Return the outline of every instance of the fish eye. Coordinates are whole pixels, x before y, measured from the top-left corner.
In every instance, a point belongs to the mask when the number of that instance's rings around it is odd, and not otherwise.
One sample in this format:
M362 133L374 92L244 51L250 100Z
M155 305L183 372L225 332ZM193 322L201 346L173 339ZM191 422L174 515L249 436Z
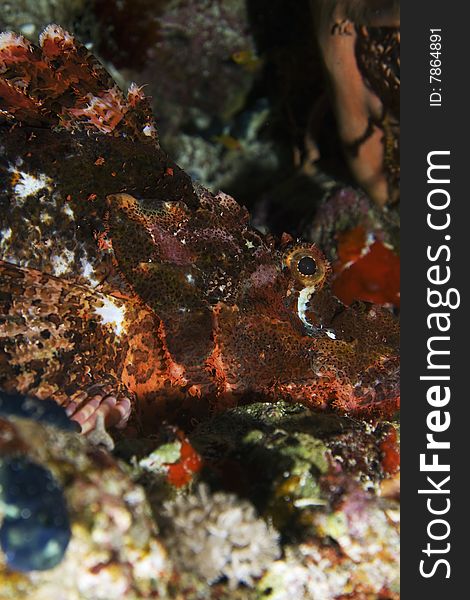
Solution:
M314 244L299 244L286 251L283 258L283 262L284 266L290 269L292 275L297 282L304 287L314 286L319 290L325 282L330 271L330 265L324 256Z
M298 271L301 275L310 276L314 275L317 269L317 264L314 258L310 256L304 256L298 261L297 266Z

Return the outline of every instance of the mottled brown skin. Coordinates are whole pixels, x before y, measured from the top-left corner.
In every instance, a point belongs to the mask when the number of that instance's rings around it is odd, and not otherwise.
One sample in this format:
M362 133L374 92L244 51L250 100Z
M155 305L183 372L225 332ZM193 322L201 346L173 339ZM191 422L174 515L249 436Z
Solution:
M345 413L390 416L398 407L398 324L384 308L362 305L345 308L331 293L328 286L329 265L314 245L278 244L250 227L248 212L223 192L215 195L194 184L160 149L144 97L133 87L126 99L91 55L61 29L51 25L41 37L42 49L32 48L20 37L9 34L0 39L0 219L0 388L58 400L87 430L93 426L97 410L105 413L108 422L124 425L132 404L144 419L166 407L195 404L200 397L219 410L240 401L285 399L319 409L330 409Z

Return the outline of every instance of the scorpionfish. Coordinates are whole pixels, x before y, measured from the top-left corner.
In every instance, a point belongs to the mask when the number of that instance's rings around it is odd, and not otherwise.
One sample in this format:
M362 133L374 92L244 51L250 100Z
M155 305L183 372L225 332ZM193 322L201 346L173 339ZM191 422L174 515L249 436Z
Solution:
M167 411L186 410L202 401L215 411L243 402L284 400L302 403L313 409L334 411L351 415L388 417L397 410L399 399L398 323L395 317L384 308L360 302L346 308L330 291L328 262L315 245L295 241L287 235L278 240L251 227L247 210L225 193L212 193L194 182L161 149L149 101L135 83L124 94L96 58L70 34L55 24L42 31L38 47L13 32L0 33L0 387L3 391L56 400L87 432L96 426L98 413L105 416L106 424L123 427L131 414L151 425Z

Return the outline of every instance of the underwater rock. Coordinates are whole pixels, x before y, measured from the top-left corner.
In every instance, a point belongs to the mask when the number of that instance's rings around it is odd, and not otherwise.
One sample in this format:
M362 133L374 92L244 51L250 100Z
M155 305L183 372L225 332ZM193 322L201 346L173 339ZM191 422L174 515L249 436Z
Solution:
M362 600L361 591L371 596L398 599L398 501L396 485L399 462L397 426L393 423L364 422L334 415L316 414L301 406L280 402L276 404L258 403L229 410L196 425L187 438L202 460L202 467L186 485L177 490L167 479L169 465L176 465L181 459L181 442L173 427L145 439L124 439L117 446L118 451L135 449L137 457L132 460L134 477L144 486L160 530L160 535L172 558L178 575L177 590L188 600L223 598L250 600L296 598L308 600L332 600L347 595ZM249 544L236 536L246 534ZM249 545L260 539L258 547Z
M142 488L132 483L124 467L103 449L91 446L84 437L23 418L0 419L1 441L0 454L3 465L2 484L10 484L4 489L0 505L1 541L4 554L0 553L0 598L30 597L39 600L50 598L73 600L116 600L124 597L140 599L166 593L167 580L173 570L158 536ZM25 527L33 545L26 549L11 537L13 533L25 534ZM12 531L11 520L18 509L22 518L19 529ZM63 559L62 553L67 540L67 521L64 509L66 504L71 536ZM45 533L51 536L46 540L41 535ZM24 478L25 485L17 489ZM54 518L50 521L52 507ZM18 568L28 572L19 573Z

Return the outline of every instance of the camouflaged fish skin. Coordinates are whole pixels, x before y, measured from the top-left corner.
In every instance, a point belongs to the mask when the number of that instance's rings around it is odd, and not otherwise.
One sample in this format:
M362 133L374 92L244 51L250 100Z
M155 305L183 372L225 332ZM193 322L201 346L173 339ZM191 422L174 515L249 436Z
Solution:
M314 409L329 409L343 413L388 416L397 410L399 396L398 323L387 310L367 304L344 307L329 291L329 264L315 245L273 240L250 227L248 211L224 193L213 194L196 184L161 150L147 99L135 84L125 96L94 57L69 34L54 24L41 33L39 48L14 33L0 34L0 385L3 390L56 400L86 429L93 427L97 411L105 412L108 422L123 426L133 410L144 417L169 406L203 399L216 409L255 399L300 402Z

